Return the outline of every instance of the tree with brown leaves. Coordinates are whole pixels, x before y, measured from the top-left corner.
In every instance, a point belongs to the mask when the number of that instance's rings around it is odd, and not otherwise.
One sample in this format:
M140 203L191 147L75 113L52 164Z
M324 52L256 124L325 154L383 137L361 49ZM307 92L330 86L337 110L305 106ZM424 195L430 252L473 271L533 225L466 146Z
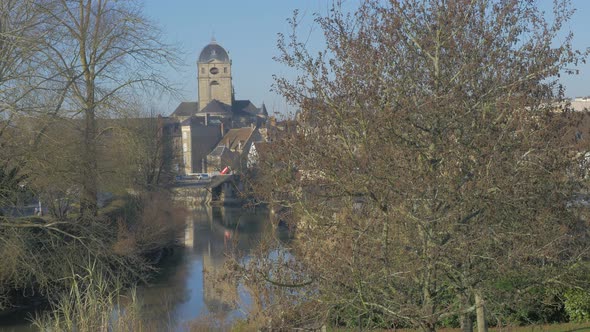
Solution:
M588 225L575 208L575 193L584 192L584 181L573 175L579 161L560 135L568 128L558 103L563 97L557 76L587 56L571 48L572 33L557 42L557 36L573 12L568 1L555 1L553 17L549 20L533 1L442 0L366 1L353 13L346 13L338 2L327 15L315 18L325 37L325 50L312 55L297 34L299 18L292 19L293 35L279 38L280 62L299 71L297 79L278 78L276 88L294 105L300 108L298 133L280 138L259 163L265 176L256 189L261 196L289 211L290 221L297 229L298 239L291 252L298 264L281 263L291 271L278 273L274 264L263 264L264 258L249 263L255 274L266 276L258 279L275 285L306 286L304 306L297 300L292 317L304 318L343 326L380 327L410 326L433 332L444 320L459 319L464 331L471 331L476 311L479 331L486 330L486 320L498 324L506 323L508 314L539 300L539 291L548 287L588 286L588 281L575 277L586 268Z

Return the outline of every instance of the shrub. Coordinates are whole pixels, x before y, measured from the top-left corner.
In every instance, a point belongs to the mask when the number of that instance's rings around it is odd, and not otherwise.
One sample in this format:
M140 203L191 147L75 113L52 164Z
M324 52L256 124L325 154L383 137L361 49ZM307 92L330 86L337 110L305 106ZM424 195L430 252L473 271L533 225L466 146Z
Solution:
M570 289L565 294L565 310L569 317L571 322L586 322L590 321L590 295L588 292L578 289Z

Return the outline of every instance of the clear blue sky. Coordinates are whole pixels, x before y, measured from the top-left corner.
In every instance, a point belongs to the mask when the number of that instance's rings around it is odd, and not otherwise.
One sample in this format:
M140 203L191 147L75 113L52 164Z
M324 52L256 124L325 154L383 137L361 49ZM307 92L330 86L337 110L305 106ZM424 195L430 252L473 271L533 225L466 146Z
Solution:
M310 22L312 12L326 13L330 0L221 0L215 1L193 0L144 0L145 13L159 25L165 34L165 40L180 47L183 52L182 57L184 64L177 72L169 72L169 80L181 88L181 99L165 100L160 102L160 112L164 115L170 114L181 101L197 101L196 61L201 49L209 43L213 35L219 44L229 51L232 60L233 82L237 99L249 99L258 107L264 101L270 113L279 112L283 113L290 109L281 97L270 91L273 82L272 74L293 76L289 70L271 59L279 53L276 47L277 32L289 33L289 27L286 21L297 7L306 17L306 22ZM570 29L575 33L574 46L580 50L590 46L590 0L571 0L577 11L566 29ZM566 88L566 95L570 97L590 95L590 64L579 66L580 75L573 77L562 77ZM553 0L537 0L540 5L550 10ZM348 0L346 4L352 7L361 0Z

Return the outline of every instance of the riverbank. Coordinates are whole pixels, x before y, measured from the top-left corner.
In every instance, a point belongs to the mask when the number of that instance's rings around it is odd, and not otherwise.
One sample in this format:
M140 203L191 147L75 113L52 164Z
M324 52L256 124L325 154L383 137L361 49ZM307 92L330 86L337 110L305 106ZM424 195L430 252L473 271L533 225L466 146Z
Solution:
M97 217L90 220L80 220L73 215L61 220L44 217L31 217L7 220L0 230L1 235L0 253L4 259L0 269L0 297L3 313L11 315L46 304L55 312L59 312L74 290L78 288L84 301L94 296L98 299L107 299L121 289L125 289L139 281L149 279L154 270L154 265L165 250L178 245L178 238L184 228L184 209L175 205L168 194L159 192L121 197L112 201L100 211ZM88 285L96 285L100 279L102 292L83 293L91 289Z
M513 327L492 327L488 328L488 331L493 332L579 332L590 331L590 323L562 323L560 324L552 324L536 325ZM436 330L439 332L461 332L461 328L442 328ZM357 329L329 329L328 327L327 331L338 332L348 332L357 331ZM414 329L397 329L396 332L416 332L421 331ZM384 331L391 331L389 330L381 330Z

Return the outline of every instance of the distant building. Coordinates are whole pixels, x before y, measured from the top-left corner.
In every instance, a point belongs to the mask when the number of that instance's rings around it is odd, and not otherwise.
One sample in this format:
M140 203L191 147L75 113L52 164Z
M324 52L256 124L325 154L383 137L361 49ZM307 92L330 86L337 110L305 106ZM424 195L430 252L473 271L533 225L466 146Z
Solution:
M243 127L229 130L220 141L215 148L207 157L208 172L220 171L227 166L231 167L232 170L243 170L248 166L249 162L250 151L254 142L259 142L263 140L260 134L256 128L252 126L250 127Z
M217 146L219 142L229 130L245 127L252 128L260 128L265 126L268 117L268 113L264 104L257 108L250 100L236 100L232 83L232 63L227 51L213 39L200 53L197 63L198 93L198 100L193 102L182 102L169 117L173 120L182 131L181 142L177 145L181 146L182 164L177 166L182 174L206 172L210 168L207 161L212 159L207 157ZM221 157L224 151L218 150Z
M578 97L570 101L571 105L571 108L575 111L590 111L590 97Z

